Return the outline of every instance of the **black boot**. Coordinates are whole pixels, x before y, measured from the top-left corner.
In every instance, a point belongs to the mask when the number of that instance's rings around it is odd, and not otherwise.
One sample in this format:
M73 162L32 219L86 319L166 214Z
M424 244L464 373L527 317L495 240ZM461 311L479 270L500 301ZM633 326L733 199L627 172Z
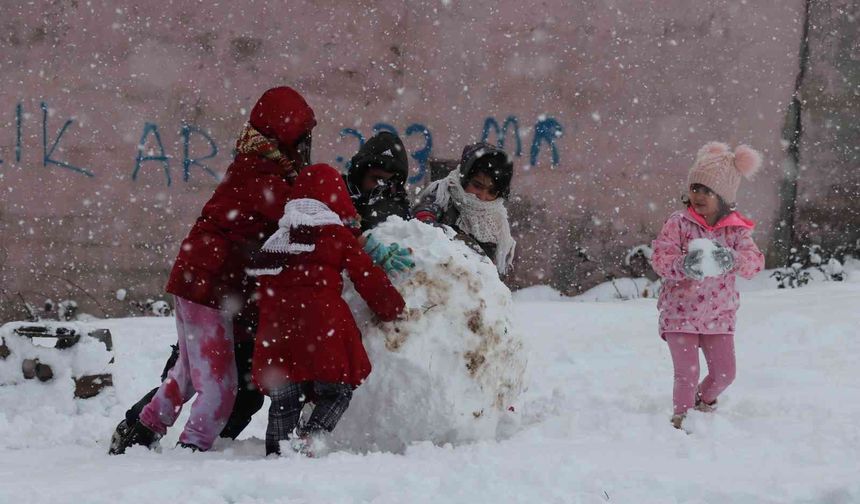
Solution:
M267 457L271 455L280 456L281 452L279 442L274 442L267 439L265 444L266 452Z
M130 429L126 420L124 418L116 427L112 435L110 444L109 453L110 455L121 454L124 450L121 451L120 447L123 443L123 439L128 437Z
M198 446L191 443L177 442L176 446L180 448L191 450L193 452L204 451L206 450L203 450L199 447Z
M139 421L129 426L126 420L122 420L118 425L112 437L110 448L108 453L112 455L123 454L127 448L136 445L141 445L151 449L157 442L161 436L148 428Z

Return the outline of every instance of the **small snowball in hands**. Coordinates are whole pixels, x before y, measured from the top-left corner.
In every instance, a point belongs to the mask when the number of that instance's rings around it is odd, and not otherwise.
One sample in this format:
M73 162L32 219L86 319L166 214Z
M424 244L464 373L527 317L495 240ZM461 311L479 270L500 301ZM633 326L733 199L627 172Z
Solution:
M718 246L711 240L704 238L699 238L691 241L688 248L689 252L697 250L702 250L702 270L704 277L715 277L721 275L722 271L718 263L713 256L713 252Z

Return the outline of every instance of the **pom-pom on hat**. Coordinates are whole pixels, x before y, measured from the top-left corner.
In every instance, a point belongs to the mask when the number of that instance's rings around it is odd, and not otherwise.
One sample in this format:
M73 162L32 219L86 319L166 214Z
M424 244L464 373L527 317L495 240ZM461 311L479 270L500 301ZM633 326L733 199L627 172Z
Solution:
M728 204L735 204L737 192L742 177L749 178L760 169L762 161L761 154L747 145L740 145L732 152L727 144L720 142L708 142L699 150L696 160L689 173L688 180L688 186L694 184L701 184L706 186L721 197Z

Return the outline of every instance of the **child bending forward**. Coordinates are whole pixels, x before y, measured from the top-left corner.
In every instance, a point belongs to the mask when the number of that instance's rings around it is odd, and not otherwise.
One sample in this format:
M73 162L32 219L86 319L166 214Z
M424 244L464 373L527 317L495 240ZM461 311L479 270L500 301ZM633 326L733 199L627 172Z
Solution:
M349 307L342 297L342 271L346 270L357 291L381 320L390 322L403 311L405 303L382 269L374 264L356 237L357 214L341 175L331 166L319 164L304 169L297 178L278 231L263 245L265 268L252 272L260 275L259 323L253 360L253 379L271 399L266 436L266 454L280 454L280 441L291 439L294 450L309 454L313 453L312 443L318 434L332 431L349 405L353 390L365 380L371 371L371 365ZM315 407L307 423L299 427L300 414L305 402L313 400Z

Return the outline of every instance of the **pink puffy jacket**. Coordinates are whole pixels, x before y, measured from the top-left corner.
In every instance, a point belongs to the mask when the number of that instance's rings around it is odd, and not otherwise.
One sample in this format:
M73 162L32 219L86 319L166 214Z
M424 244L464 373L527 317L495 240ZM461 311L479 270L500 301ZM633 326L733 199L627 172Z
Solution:
M726 334L735 332L736 312L739 306L739 295L735 286L735 274L749 279L762 270L765 258L751 238L754 223L735 211L710 227L704 219L692 209L674 212L668 219L653 244L652 267L663 279L658 302L660 333L662 338L666 332L682 332L702 334ZM717 277L707 277L700 281L688 279L684 274L683 266L689 242L698 238L706 238L734 250L734 267L727 273Z

